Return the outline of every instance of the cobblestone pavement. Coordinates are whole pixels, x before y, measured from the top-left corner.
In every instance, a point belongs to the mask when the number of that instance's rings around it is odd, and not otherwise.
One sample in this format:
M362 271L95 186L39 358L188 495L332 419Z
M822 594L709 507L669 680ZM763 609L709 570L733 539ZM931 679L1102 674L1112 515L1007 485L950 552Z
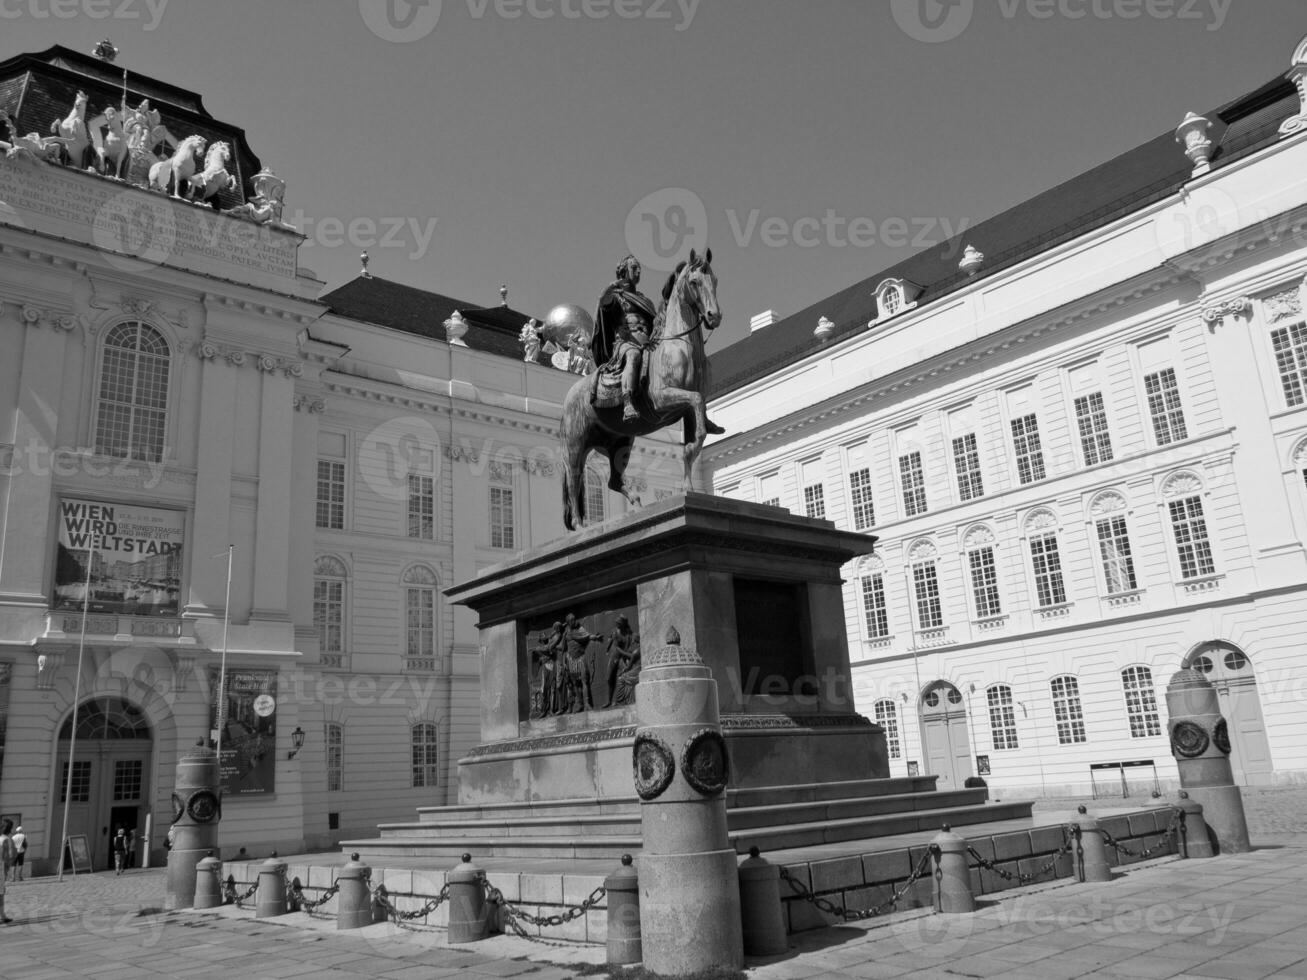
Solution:
M789 953L779 958L748 962L749 980L829 980L836 977L1043 980L1070 978L1158 980L1307 978L1307 787L1245 792L1250 828L1257 851L1201 861L1166 860L1130 867L1110 883L1089 886L1061 880L984 899L975 914L941 916L919 911L793 936ZM7 912L16 922L0 928L0 976L8 980L122 980L165 977L323 978L327 980L508 977L543 980L603 974L603 948L564 943L547 945L504 936L450 949L441 930L400 931L388 924L337 934L333 922L301 914L256 921L252 912L228 908L205 913L163 913L163 870L30 880L8 886ZM1041 801L1040 807L1066 810L1067 799Z

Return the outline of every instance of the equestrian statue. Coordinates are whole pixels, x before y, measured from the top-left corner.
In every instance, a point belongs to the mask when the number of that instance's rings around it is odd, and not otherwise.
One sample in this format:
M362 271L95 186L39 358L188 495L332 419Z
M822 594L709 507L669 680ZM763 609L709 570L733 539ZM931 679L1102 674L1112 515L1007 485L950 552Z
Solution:
M723 432L706 416L706 397L710 384L709 365L705 350L705 332L716 329L721 320L711 249L700 257L692 249L688 261L682 262L666 281L660 312L637 288L642 266L630 255L617 266L616 279L600 296L591 347L595 370L573 384L564 401L562 416L564 526L571 530L585 521L584 461L593 449L609 459L609 487L638 507L640 499L627 490L622 477L635 439L680 421L684 427L684 490L690 492L692 468L707 435Z

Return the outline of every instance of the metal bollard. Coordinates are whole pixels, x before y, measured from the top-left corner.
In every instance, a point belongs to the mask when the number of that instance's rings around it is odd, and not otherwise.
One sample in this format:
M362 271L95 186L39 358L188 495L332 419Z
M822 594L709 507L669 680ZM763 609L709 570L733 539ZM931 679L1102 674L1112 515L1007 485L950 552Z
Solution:
M1086 806L1080 805L1078 809L1078 815L1073 822L1079 831L1077 852L1081 880L1087 882L1107 882L1113 880L1106 854L1106 846L1097 819L1088 814Z
M1215 857L1215 851L1203 813L1203 805L1191 799L1186 791L1180 791L1179 801L1175 806L1183 812L1179 830L1181 837L1180 841L1184 857L1198 859Z
M370 867L361 863L359 852L353 852L350 857L350 861L340 869L337 878L338 889L337 902L337 930L343 930L358 928L372 924L373 920L372 899L369 886Z
M638 874L632 864L632 855L626 854L621 857L621 867L605 879L607 910L607 964L624 965L639 963L642 957L639 911Z
M937 871L935 876L934 899L937 911L943 913L966 913L974 911L976 906L972 890L968 861L966 839L950 832L947 823L931 842L931 848L934 853Z
M213 851L209 850L206 856L197 863L196 870L193 909L206 909L216 907L222 904L221 872L222 863L214 855Z
M780 891L780 868L761 858L758 847L753 847L739 867L740 893L744 953L751 956L776 956L788 951L787 933Z
M448 890L449 917L447 941L452 944L479 941L487 936L487 914L484 873L482 869L471 863L471 854L464 853L460 864L450 871L447 877Z
M262 863L259 871L256 910L256 918L268 917L282 915L288 913L285 876L287 865L276 858L275 854Z

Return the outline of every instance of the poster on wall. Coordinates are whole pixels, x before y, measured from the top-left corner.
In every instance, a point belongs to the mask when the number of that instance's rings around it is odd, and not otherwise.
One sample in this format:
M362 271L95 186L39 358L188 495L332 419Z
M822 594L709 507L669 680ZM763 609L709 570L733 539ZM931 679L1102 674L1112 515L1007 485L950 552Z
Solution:
M85 606L91 612L152 616L177 616L179 611L185 515L179 511L132 505L124 505L100 499L63 498L59 501L57 518L58 536L54 590L54 608L80 610ZM88 555L90 562L89 598L87 592Z
M222 721L220 772L221 786L224 797L269 794L275 791L277 676L275 671L228 668L226 672L226 706ZM212 698L210 717L211 740L216 744L218 738L219 712L218 707L219 669L212 666L209 671L210 690L216 695Z

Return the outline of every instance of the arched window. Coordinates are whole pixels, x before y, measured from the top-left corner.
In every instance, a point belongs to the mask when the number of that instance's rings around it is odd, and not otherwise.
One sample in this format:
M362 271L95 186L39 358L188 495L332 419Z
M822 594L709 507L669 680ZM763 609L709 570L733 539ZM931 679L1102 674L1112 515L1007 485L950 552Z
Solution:
M315 561L314 572L314 624L318 631L320 650L323 666L343 667L345 624L345 597L347 572L343 562L333 556L322 556Z
M324 741L326 748L326 775L328 791L340 791L343 787L343 726L338 723L326 723L324 727Z
M596 470L586 467L585 475L586 515L591 522L599 522L605 520L605 488L603 479Z
M437 579L433 571L424 566L413 566L403 574L405 605L406 641L405 651L408 669L424 668L434 670L435 646L435 589Z
M1148 667L1136 665L1125 668L1121 674L1131 737L1138 738L1161 735L1160 720L1151 671Z
M136 705L116 697L104 697L82 703L77 711L77 739L97 739L123 740L152 738L150 726L141 709ZM73 719L71 713L61 728L59 735L60 740L71 739Z
M139 321L127 321L116 325L106 334L100 380L95 449L102 455L151 461L161 461L164 447L165 418L170 366L168 345L162 335L152 327Z
M1082 743L1087 740L1077 678L1069 675L1052 678L1050 684L1059 744L1069 744Z
M1010 685L998 684L988 688L987 693L993 748L997 751L1019 748L1013 705L1013 697Z
M883 699L876 702L874 706L875 722L883 727L885 733L889 759L898 759L901 755L901 745L900 741L896 705L892 699Z
M411 728L412 787L436 787L438 783L437 752L437 729L434 723L419 723Z

